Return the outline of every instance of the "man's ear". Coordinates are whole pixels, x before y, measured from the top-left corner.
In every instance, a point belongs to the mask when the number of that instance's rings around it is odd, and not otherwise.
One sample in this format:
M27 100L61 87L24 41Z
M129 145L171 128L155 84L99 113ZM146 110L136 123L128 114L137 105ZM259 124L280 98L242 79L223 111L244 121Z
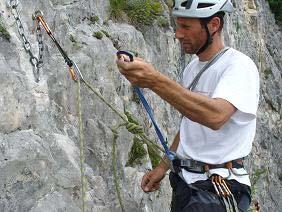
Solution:
M214 17L209 21L208 26L209 30L211 34L213 34L218 31L219 31L220 27L221 21L219 17Z

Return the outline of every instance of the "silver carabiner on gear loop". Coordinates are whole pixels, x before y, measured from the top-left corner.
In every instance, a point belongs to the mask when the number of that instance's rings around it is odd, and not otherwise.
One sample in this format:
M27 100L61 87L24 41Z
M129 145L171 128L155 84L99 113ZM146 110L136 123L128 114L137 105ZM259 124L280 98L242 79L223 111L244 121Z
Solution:
M6 0L6 3L8 7L13 8L17 7L19 3L19 1L17 0Z

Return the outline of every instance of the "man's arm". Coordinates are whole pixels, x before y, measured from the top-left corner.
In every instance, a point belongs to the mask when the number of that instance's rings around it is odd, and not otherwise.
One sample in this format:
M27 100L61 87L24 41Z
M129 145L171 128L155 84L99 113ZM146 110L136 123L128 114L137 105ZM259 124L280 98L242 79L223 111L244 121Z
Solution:
M160 187L160 183L161 181L165 176L165 175L169 168L169 164L170 162L168 158L166 157L164 157L156 168L151 171L147 172L143 177L141 183L141 188L146 192L151 192L156 190ZM179 132L178 132L175 137L173 142L170 148L172 151L176 151L178 147L180 138L179 136Z
M223 99L217 98L214 99L191 91L185 88L179 84L164 75L160 74L156 79L156 82L152 84L151 90L153 91L177 109L179 112L193 121L199 123L208 127L215 130L219 129L225 122L227 122L232 115L237 110L232 104L227 101Z
M232 115L237 109L233 105L227 101L219 98L215 99L196 93L190 91L171 79L157 71L151 64L147 63L140 58L136 58L133 62L128 63L118 59L117 63L121 73L134 85L151 89L153 91L166 101L176 108L179 112L193 121L201 124L215 130L219 129L223 125L227 122Z

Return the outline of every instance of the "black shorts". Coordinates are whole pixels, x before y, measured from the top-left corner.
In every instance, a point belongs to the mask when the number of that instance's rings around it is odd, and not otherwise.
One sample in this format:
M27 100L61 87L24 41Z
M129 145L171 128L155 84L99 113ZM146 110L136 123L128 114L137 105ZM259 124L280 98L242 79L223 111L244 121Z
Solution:
M176 174L170 171L169 179L173 190L171 206L171 212L225 212L226 208L223 203L222 199L214 193L214 188L212 184L210 179L203 181L199 181L192 184L194 188L192 188ZM246 185L240 183L234 180L228 180L228 185L234 196L236 200L238 207L241 211L246 212L251 202L251 194L250 187Z

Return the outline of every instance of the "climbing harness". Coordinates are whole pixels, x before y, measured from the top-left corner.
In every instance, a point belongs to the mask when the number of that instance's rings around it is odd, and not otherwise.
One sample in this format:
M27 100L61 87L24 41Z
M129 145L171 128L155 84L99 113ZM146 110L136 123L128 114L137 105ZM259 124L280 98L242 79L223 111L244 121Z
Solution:
M36 34L38 45L39 50L38 51L38 57L34 56L32 52L31 45L26 36L25 33L23 25L17 9L19 3L18 0L7 0L7 5L11 10L11 12L14 17L15 18L18 29L19 34L21 37L22 42L25 50L27 52L30 57L30 62L33 67L33 71L34 77L36 82L39 82L40 76L40 69L42 68L43 64L43 54L44 48L43 41L43 37L42 33L41 28L38 24L36 30Z

